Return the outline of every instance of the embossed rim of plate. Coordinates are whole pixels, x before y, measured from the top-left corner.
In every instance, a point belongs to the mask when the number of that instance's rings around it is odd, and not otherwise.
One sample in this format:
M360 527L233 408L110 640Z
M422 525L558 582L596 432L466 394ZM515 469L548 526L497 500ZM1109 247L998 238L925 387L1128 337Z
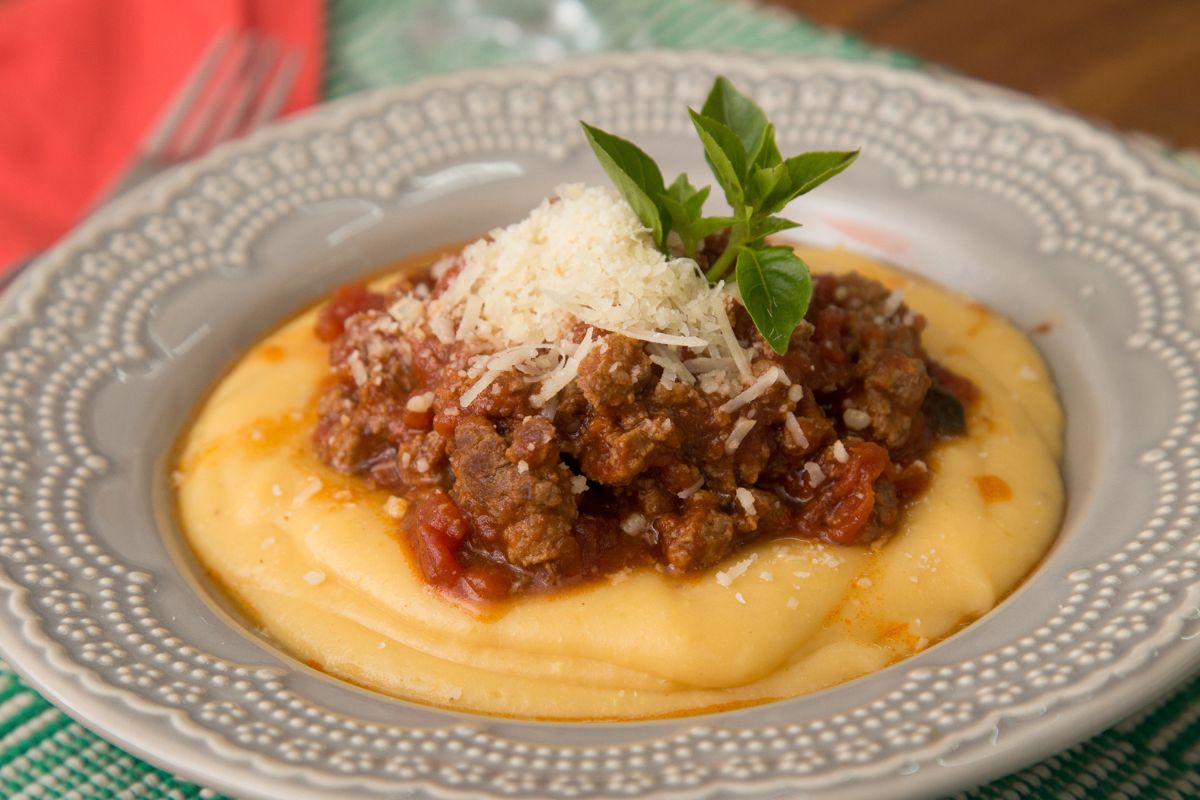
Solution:
M664 52L597 56L557 64L449 76L348 98L224 148L102 211L49 253L0 300L0 353L11 381L0 394L0 582L9 612L0 619L0 647L16 669L72 715L135 752L184 775L240 793L309 797L350 786L371 796L417 788L433 796L707 795L808 791L921 795L978 782L1069 744L1126 714L1190 671L1199 652L1196 517L1200 494L1196 425L1200 347L1196 323L1200 214L1198 195L1170 178L1170 166L1077 119L991 87L871 64L771 56ZM174 279L187 288L264 269L248 253L266 230L300 207L335 191L300 178L349 186L340 196L395 200L402 178L423 166L452 164L488 136L560 161L579 148L563 141L559 117L587 114L602 125L669 136L682 128L655 115L663 97L692 99L716 70L746 83L771 111L796 112L787 135L809 143L850 131L875 150L874 172L894 179L894 201L927 202L921 190L962 187L1026 217L1027 258L1052 264L1066 276L1095 275L1096 301L1071 300L1062 334L1108 365L1073 364L1048 352L1054 369L1107 381L1093 421L1115 423L1121 410L1149 403L1156 417L1127 435L1096 432L1108 449L1096 452L1135 476L1119 499L1092 492L1075 501L1068 527L1115 519L1091 541L1066 535L1031 581L987 618L932 650L867 678L808 697L736 712L671 722L586 726L491 721L392 703L398 724L352 721L346 711L312 711L312 759L295 758L266 712L221 706L231 694L266 706L301 680L265 650L253 667L208 654L213 633L159 620L148 587L168 594L184 583L170 557L151 563L115 556L132 545L95 488L147 454L97 445L90 415L117 413L96 400L118 370L154 364L145 346L155 301L166 298ZM385 762L347 743L352 736L380 737L393 757ZM1057 607L1043 625L1022 616L1038 592ZM1032 286L1061 292L1056 271ZM480 134L471 115L489 115L495 126ZM311 712L309 698L290 696L298 714ZM206 231L204 242L187 238L189 226ZM1088 327L1097 308L1108 327Z

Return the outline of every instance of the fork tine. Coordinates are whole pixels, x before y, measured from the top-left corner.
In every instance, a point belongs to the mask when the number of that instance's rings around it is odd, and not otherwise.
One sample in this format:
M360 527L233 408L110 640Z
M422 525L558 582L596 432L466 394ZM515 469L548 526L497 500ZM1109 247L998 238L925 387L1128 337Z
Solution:
M201 94L193 105L193 113L167 154L172 158L189 158L199 154L206 135L222 117L232 98L236 100L239 85L248 60L254 48L254 40L252 34L242 33L233 47L234 54L227 69L218 72L210 83L210 90Z
M176 132L222 60L235 39L235 30L231 27L226 27L219 32L180 90L176 93L152 131L142 144L142 151L145 156L160 157L167 143Z
M287 101L298 75L304 54L295 47L289 48L271 82L263 92L245 124L243 131L249 133L277 116Z
M257 41L248 57L245 80L241 84L237 94L213 131L200 146L206 150L231 137L244 122L253 109L254 102L280 59L281 44L273 38Z

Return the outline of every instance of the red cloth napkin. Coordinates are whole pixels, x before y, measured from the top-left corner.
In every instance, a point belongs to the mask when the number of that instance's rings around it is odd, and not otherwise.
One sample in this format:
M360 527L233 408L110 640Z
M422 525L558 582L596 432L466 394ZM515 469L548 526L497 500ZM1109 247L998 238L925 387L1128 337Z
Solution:
M303 64L285 110L293 111L317 100L322 64L323 3L319 0L7 0L0 0L0 274L18 260L47 247L75 224L96 197L127 164L142 138L221 30L232 25L304 47Z

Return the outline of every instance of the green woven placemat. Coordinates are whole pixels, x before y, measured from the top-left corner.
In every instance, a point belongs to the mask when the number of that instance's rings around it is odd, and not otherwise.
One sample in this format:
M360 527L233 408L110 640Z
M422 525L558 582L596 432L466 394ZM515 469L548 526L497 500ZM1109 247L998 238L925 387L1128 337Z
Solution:
M583 14L586 25L570 25L571 18L543 18L541 0L510 0L506 3L464 0L329 0L325 94L330 99L368 88L406 81L437 72L599 50L642 49L653 47L753 49L876 60L900 66L919 66L911 57L868 46L845 34L815 27L778 13L724 0L575 0L559 3L560 14ZM1170 798L1178 800L1200 797L1200 680L1197 676L1153 706L1097 736L1025 770L956 796L960 800L1012 799L1029 797L1094 798ZM144 763L98 737L49 704L0 661L0 796L7 798L59 798L81 800L96 798L215 798L219 795ZM463 25L454 14L469 11L487 13L500 4L524 11L529 34L498 24ZM1200 162L1178 154L1179 159L1200 173Z

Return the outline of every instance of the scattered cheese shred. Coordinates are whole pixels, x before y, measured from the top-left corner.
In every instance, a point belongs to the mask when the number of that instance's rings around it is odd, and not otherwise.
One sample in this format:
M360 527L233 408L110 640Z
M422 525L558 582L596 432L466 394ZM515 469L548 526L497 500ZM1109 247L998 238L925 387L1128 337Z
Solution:
M298 493L293 498L293 505L299 506L303 504L323 489L322 481L317 476L309 476L305 481L304 485Z
M385 503L384 508L385 513L390 517L398 519L402 517L406 506L404 501L399 497L393 495L388 497Z
M362 387L367 383L369 377L366 367L363 362L359 352L356 350L351 353L346 362L350 368L351 374L357 386Z
M860 409L848 408L843 413L843 419L848 429L857 431L865 429L871 424L871 418L868 413Z
M748 360L740 344L737 340L726 312L723 296L719 293L712 296L713 313L718 322L720 332L730 356L734 361L738 371L744 381L750 382L754 377Z
M787 380L783 370L778 367L772 366L765 371L746 389L719 407L720 411L730 413L746 405L761 396L773 385L782 379Z
M742 417L738 419L734 424L733 428L726 440L724 447L726 454L733 454L740 446L744 439L754 427L756 423L755 420Z
M593 337L594 329L589 328L573 354L555 373L546 379L538 393L534 395L531 399L535 406L542 406L575 379L580 364L590 351L594 343Z
M475 331L480 319L483 305L483 298L479 295L469 295L466 301L461 319L455 334L456 338L462 340L472 335Z
M755 499L753 494L746 487L738 487L735 493L737 500L748 516L752 516L756 515Z
M647 528L647 520L645 516L639 513L633 513L626 517L620 524L621 529L625 534L633 536L641 534Z
M715 576L716 582L723 587L729 587L735 579L744 574L757 559L758 554L754 553L747 558L740 561L727 570L717 572Z
M665 374L669 371L676 379L693 386L696 382L695 376L690 372L685 364L667 349L660 345L651 344L646 348L652 353L649 357L651 362L663 368Z
M890 317L899 309L903 302L904 296L904 292L903 288L898 287L891 292L886 299L883 309L883 313L885 317Z
M686 362L686 366L692 374L698 374L716 371L728 371L735 368L735 364L733 358L723 357L700 357L691 359Z
M432 407L434 396L432 392L425 392L410 397L406 403L406 409L413 412L420 413L426 412Z
M801 448L809 448L809 442L799 424L798 420L793 412L790 411L785 414L785 429L788 434L796 445Z

